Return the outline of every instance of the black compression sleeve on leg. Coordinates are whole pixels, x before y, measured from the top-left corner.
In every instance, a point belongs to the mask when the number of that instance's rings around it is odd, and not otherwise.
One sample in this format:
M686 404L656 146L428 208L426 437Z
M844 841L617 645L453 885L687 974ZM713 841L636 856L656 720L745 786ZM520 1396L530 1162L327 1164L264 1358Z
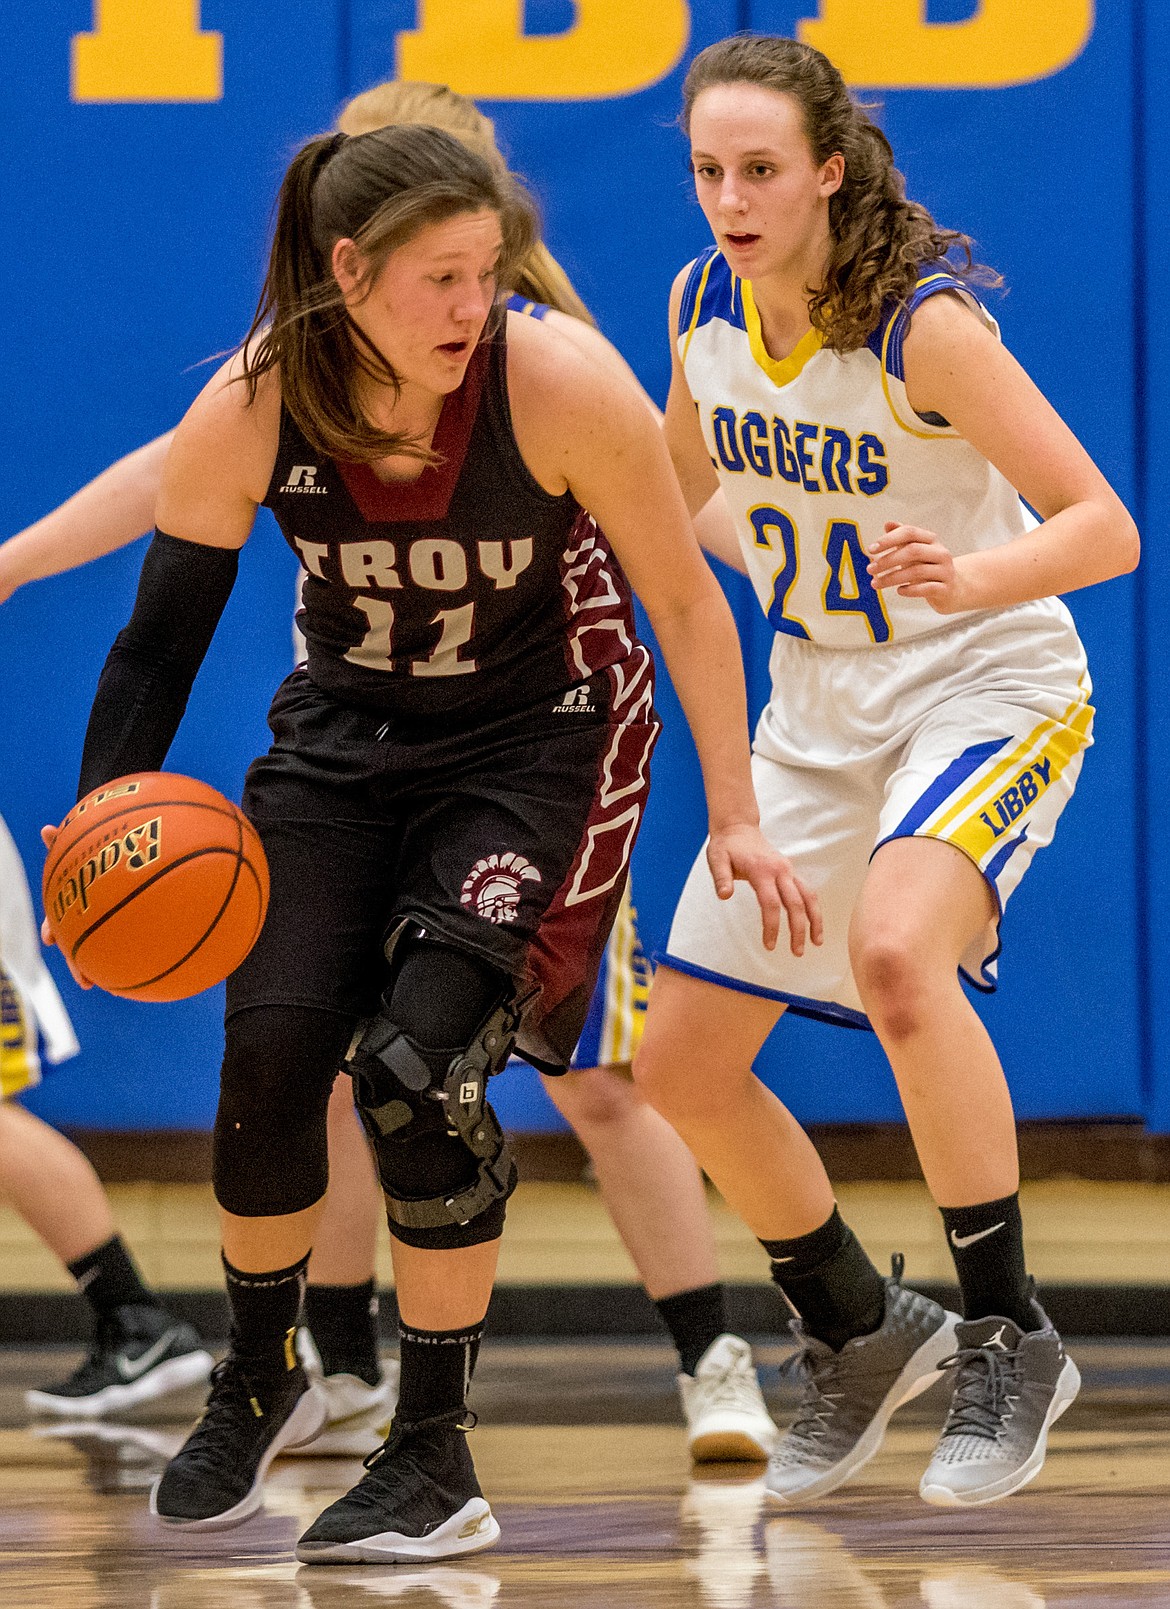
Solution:
M160 769L184 712L192 686L232 590L238 569L239 551L181 540L157 530L145 556L132 617L115 641L101 674L85 738L78 798L118 776Z

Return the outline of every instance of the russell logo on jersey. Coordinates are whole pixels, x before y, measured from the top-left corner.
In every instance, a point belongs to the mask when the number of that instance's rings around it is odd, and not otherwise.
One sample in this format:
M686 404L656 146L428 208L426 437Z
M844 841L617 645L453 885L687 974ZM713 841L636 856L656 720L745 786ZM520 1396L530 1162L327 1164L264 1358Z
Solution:
M317 466L294 465L290 468L287 483L280 488L282 494L302 494L309 493L326 495L328 488L316 484L316 478L319 471Z

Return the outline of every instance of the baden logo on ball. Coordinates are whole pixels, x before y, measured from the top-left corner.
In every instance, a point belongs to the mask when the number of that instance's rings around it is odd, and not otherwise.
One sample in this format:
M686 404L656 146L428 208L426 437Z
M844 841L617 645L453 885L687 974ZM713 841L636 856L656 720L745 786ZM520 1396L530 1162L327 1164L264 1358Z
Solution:
M249 953L263 925L268 899L268 868L256 829L232 802L203 782L173 773L145 773L116 780L84 797L65 817L49 851L43 882L44 905L53 938L80 976L111 993L139 1000L179 1000L200 992L225 978Z

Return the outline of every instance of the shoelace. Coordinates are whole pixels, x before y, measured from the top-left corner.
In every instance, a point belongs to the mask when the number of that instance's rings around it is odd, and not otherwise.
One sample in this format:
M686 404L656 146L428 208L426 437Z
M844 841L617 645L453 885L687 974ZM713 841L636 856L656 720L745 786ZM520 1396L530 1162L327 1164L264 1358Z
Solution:
M260 1402L260 1388L237 1358L230 1355L215 1366L211 1374L211 1392L206 1406L182 1454L185 1463L194 1463L218 1468L225 1448L233 1454L232 1465L237 1465L240 1451L240 1421L243 1416L246 1423L259 1424L266 1417Z
M380 1506L383 1501L383 1490L389 1484L393 1485L395 1496L400 1503L407 1502L420 1488L433 1483L433 1476L411 1455L410 1444L426 1431L443 1427L468 1432L479 1422L473 1411L462 1409L449 1411L419 1420L407 1422L394 1418L387 1440L362 1460L367 1473L346 1498L346 1502L360 1506Z
M703 1393L711 1406L749 1409L755 1407L754 1372L748 1373L738 1361L717 1373L704 1373L702 1380Z
M1005 1412L1013 1399L1013 1388L1019 1383L1020 1363L1018 1352L979 1347L963 1349L939 1363L939 1370L958 1368L958 1376L950 1410L940 1439L961 1435L971 1435L990 1440L997 1439Z
M805 1347L782 1363L781 1376L788 1375L799 1380L803 1388L803 1395L798 1405L795 1419L789 1429L788 1436L796 1440L814 1440L823 1438L826 1427L836 1410L835 1405L841 1395L825 1388L832 1385L839 1370L841 1360L838 1354L830 1355L814 1365Z

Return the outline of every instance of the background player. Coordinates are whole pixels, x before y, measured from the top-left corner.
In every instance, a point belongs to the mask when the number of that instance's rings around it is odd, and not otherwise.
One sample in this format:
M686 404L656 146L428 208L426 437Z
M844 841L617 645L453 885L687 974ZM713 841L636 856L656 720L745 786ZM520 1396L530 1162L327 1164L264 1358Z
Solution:
M775 631L772 697L756 730L754 775L768 837L786 851L824 903L825 945L802 954L764 953L737 898L720 905L691 874L653 990L638 1078L769 1251L775 1278L801 1316L809 1384L807 1400L768 1472L769 1490L790 1502L827 1492L873 1455L892 1409L923 1386L948 1345L949 1324L895 1280L885 1285L838 1215L821 1161L789 1112L751 1075L752 1058L786 1007L874 1028L891 1062L929 1187L940 1206L964 1301L952 1409L920 1490L938 1504L985 1503L1016 1490L1041 1468L1049 1426L1075 1397L1079 1378L1025 1275L1013 1110L998 1057L958 978L993 988L1001 909L1070 797L1091 728L1088 671L1070 616L1054 596L1133 569L1139 548L1133 521L1077 441L997 339L997 328L971 292L970 242L907 201L887 143L822 54L790 40L747 36L709 47L691 64L683 94L696 191L717 243L677 278L671 309L674 367L666 431L688 502L697 510L721 483L747 569ZM1044 521L1031 530L1016 487Z
M303 614L310 664L287 681L272 707L273 750L251 768L244 801L260 828L273 878L268 918L257 948L229 982L227 1045L216 1130L215 1185L221 1204L234 1341L205 1416L158 1486L156 1511L178 1525L231 1524L252 1511L271 1454L315 1434L320 1416L289 1345L325 1177L324 1104L356 1019L378 1013L351 1053L391 1215L402 1326L402 1389L393 1433L360 1486L319 1520L299 1546L302 1559L390 1557L405 1535L431 1558L487 1546L496 1534L460 1430L513 1173L482 1096L485 1073L500 1066L517 1032L528 1059L563 1067L577 1038L636 828L654 733L647 652L635 640L621 577L581 500L601 519L645 600L696 738L712 813L711 868L725 895L743 875L758 889L767 941L775 943L782 907L796 928L815 920L815 903L761 837L741 746L745 702L732 618L693 541L657 432L639 400L533 319L488 323L497 289L532 243L530 214L510 181L437 130L409 129L314 141L297 156L283 184L269 275L248 348L210 383L175 436L159 505L160 528L148 553L133 618L105 666L87 735L82 790L123 771L161 765L230 585L258 503L269 502L310 573ZM586 690L590 720L557 724L568 681ZM381 972L381 938L391 933L390 984Z
M569 1074L543 1078L545 1090L584 1144L604 1201L679 1353L679 1383L693 1457L765 1457L778 1441L744 1340L728 1333L726 1303L702 1178L686 1144L633 1086L628 1070L640 1037L649 978L627 885L606 951L595 1000ZM378 1362L374 1256L382 1199L363 1135L355 1121L348 1077L336 1082L329 1110L330 1184L308 1271L305 1318L319 1357L332 1423L306 1450L324 1455L370 1451L381 1440L393 1408L396 1368L382 1381ZM102 555L137 538L152 522L165 456L174 435L172 431L124 458L33 527L0 545L0 601L22 584ZM362 93L343 107L337 126L351 136L388 126L423 124L444 129L502 171L506 168L491 121L467 98L436 84L390 81ZM510 309L544 320L608 373L637 387L635 375L600 331L560 265L540 239L517 269ZM305 640L295 631L297 661L304 659ZM722 535L716 519L707 528Z
M206 1380L213 1362L193 1328L170 1313L147 1286L116 1228L107 1196L90 1162L70 1140L17 1103L17 1097L39 1083L41 1040L48 1060L56 1064L77 1054L78 1045L65 1007L43 960L29 889L14 841L0 818L0 1195L66 1266L94 1316L94 1337L88 1356L68 1377L25 1394L32 1412L84 1418L152 1402Z

